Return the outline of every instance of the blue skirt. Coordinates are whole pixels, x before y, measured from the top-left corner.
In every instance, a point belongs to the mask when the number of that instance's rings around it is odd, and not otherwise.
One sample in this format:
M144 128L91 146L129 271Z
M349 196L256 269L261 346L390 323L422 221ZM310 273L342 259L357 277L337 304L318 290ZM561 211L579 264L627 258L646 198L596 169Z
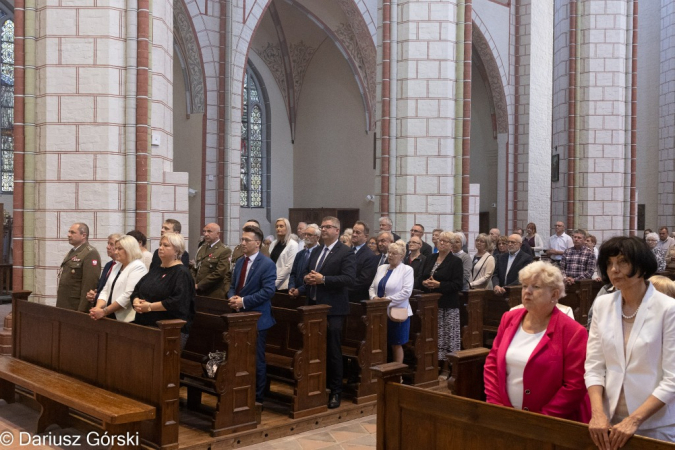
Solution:
M403 322L395 322L388 318L388 345L403 345L409 341L410 327L410 316Z

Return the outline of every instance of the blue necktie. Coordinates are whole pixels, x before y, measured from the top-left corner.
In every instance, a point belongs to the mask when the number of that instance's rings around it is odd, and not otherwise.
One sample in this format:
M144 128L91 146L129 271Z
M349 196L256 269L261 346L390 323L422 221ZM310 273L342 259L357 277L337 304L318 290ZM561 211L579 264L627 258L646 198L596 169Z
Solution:
M318 272L321 270L322 266L328 252L328 247L324 247L324 249L316 267L315 271Z

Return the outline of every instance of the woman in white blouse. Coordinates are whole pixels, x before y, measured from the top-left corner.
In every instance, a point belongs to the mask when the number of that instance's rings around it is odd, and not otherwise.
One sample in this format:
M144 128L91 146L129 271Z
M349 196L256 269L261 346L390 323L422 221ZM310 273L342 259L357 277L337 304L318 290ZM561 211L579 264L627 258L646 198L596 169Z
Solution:
M140 247L136 238L127 235L122 237L115 242L115 249L118 263L113 269L102 291L99 295L96 306L90 310L90 318L98 320L113 313L118 321L130 322L135 319L135 312L131 305L130 296L139 280L149 272L143 261Z
M492 289L491 279L495 268L495 259L491 254L490 239L486 234L482 233L476 237L475 246L477 251L472 260L472 266L471 279L469 285L470 289Z
M592 414L589 429L593 441L600 449L614 449L622 447L631 436L636 434L675 443L675 300L657 291L647 279L657 271L657 259L644 241L636 237L613 237L600 247L598 266L603 282L612 284L617 290L613 293L601 296L594 301L585 368L585 380L591 402Z
M540 257L544 249L544 244L543 240L539 234L537 233L537 229L535 223L528 223L526 227L526 234L523 239L524 241L526 240L532 249L535 253L535 256Z
M278 218L275 224L276 238L269 247L270 257L276 265L277 269L277 276L275 285L277 290L288 290L288 284L294 260L298 250L298 243L291 238L291 226L289 220L285 218Z
M391 301L388 307L388 312L393 308L403 308L407 310L408 318L402 322L396 322L388 318L388 342L391 347L394 361L402 363L404 354L402 346L409 341L410 325L410 317L413 313L409 303L409 299L414 285L414 269L402 263L406 253L406 244L401 240L388 245L388 263L379 266L369 290L369 299L387 299Z

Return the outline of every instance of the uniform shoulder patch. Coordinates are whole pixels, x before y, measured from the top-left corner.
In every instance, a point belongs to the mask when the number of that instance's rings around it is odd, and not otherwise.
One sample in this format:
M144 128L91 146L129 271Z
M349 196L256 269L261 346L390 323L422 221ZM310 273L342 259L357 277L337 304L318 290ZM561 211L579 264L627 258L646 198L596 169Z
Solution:
M92 264L93 266L97 266L98 265L98 261L94 259L93 261L92 259Z

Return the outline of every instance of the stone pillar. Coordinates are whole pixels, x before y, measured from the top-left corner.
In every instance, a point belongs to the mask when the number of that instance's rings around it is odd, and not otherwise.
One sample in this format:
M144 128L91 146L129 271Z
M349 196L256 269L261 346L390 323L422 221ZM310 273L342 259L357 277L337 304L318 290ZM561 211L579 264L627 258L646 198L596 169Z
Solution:
M658 202L658 223L653 226L668 226L671 230L675 225L675 0L661 0L661 34L660 57L660 85L659 108L659 171Z
M457 71L458 23L458 0L432 1L398 0L398 20L390 25L396 28L397 41L392 49L397 60L396 79L390 81L396 84L396 110L390 114L396 123L396 141L389 144L395 146L392 172L396 179L395 191L388 194L395 196L394 230L405 235L414 223L422 223L429 229L435 228L454 229L455 209L455 196L462 193L456 192L454 177L459 157L455 144ZM383 91L382 87L383 59L383 28L381 8L378 23L378 101L377 121L378 139L377 174L382 172L381 132ZM379 174L375 186L381 186ZM377 209L376 215L383 210Z
M583 228L595 235L601 242L614 235L627 234L629 230L630 194L631 179L630 175L631 113L630 78L633 12L632 2L613 0L569 0L556 4L556 24L554 98L554 152L560 156L560 181L553 184L552 222L559 220L566 222L568 229Z
M534 222L543 236L548 235L547 231L550 227L551 191L541 187L548 186L550 182L551 164L551 132L553 65L553 19L554 9L553 2L544 2L528 0L515 0L516 25L515 54L516 123L514 141L514 204L512 222L507 224L505 234L517 227L524 227L529 222Z
M630 124L626 117L630 115L629 79L627 75L630 53L632 13L629 2L616 0L593 0L578 3L580 39L579 44L578 84L577 171L575 195L575 227L587 228L601 242L612 236L628 232L629 169Z
M63 6L59 3L44 4L34 14L25 14L24 31L35 30L35 47L26 53L26 64L34 60L35 72L26 71L22 80L26 92L35 93L30 112L34 114L35 136L24 134L23 147L16 150L31 156L22 161L23 177L31 186L25 189L22 201L26 219L21 236L36 247L24 246L24 262L34 261L33 267L19 268L30 275L24 277L23 289L32 290L35 300L46 303L54 303L57 285L57 270L69 249L67 230L73 222L86 222L90 229L90 241L99 251L104 261L108 260L105 249L107 236L113 232L124 233L136 227L136 139L139 134L136 112L140 93L137 75L138 57L136 45L128 45L138 36L143 14L148 18L145 22L150 41L149 70L146 87L149 97L146 102L151 134L157 135L156 145L149 146L148 182L140 187L147 190L151 202L150 227L154 235L159 235L161 220L168 216L175 217L187 224L187 179L179 174L171 174L173 153L172 140L172 0L153 0L149 11L136 3L116 0L101 6Z

